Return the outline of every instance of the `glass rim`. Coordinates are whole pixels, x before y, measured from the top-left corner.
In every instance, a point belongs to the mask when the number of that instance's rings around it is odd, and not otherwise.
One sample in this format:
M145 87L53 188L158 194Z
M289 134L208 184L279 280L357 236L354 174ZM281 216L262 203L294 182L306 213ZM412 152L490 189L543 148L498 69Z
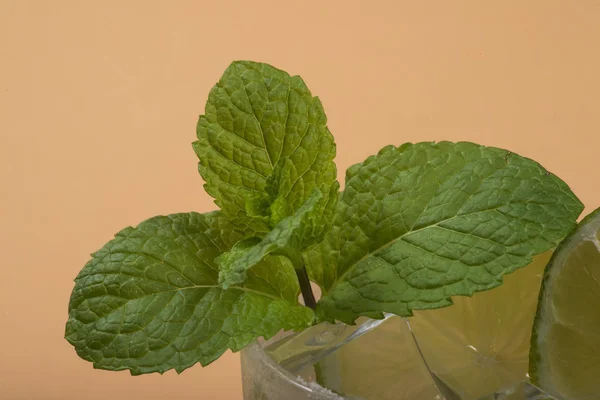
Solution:
M248 354L253 359L263 365L263 367L267 368L279 379L287 384L291 385L309 394L324 400L341 400L345 398L325 388L321 390L308 386L306 381L288 371L275 362L275 360L266 353L263 347L257 339L243 349L242 352Z

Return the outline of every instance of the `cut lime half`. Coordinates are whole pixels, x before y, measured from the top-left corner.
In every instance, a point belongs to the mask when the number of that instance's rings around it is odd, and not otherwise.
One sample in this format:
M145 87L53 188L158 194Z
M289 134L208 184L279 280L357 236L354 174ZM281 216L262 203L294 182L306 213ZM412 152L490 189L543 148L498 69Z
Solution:
M572 400L587 400L600 399L600 208L581 221L579 225L557 248L545 272L532 335L530 358L530 375L533 382L556 397Z

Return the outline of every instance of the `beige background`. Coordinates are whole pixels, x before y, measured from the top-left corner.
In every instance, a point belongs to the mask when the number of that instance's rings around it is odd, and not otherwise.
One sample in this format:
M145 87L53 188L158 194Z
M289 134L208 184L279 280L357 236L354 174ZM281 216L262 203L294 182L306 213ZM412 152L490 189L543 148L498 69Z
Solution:
M228 354L207 368L195 367L183 373L132 377L127 374L92 370L62 338L72 280L90 255L122 228L154 215L215 208L203 190L190 143L195 139L195 125L210 89L232 59L265 61L304 78L313 92L321 97L337 142L340 179L345 169L387 144L431 140L468 140L505 148L534 159L567 181L589 209L600 206L598 155L600 151L600 2L591 0L565 1L272 1L49 1L0 0L0 212L1 218L0 241L2 260L0 280L0 399L241 399L239 356Z

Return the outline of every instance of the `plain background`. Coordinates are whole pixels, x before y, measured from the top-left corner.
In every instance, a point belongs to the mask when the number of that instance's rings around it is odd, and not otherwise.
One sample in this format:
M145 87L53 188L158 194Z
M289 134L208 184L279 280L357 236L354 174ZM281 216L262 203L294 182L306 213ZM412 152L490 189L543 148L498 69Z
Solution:
M501 147L534 159L566 181L587 206L585 213L600 205L598 157L600 142L600 1L296 1L58 1L0 0L0 216L1 273L0 278L0 399L242 399L238 354L227 354L208 368L194 367L181 374L139 376L96 370L78 357L62 336L72 281L89 256L122 228L158 214L215 209L211 199L204 193L191 143L209 91L231 60L244 59L267 62L302 77L323 102L338 148L337 162L342 180L345 169L388 144L419 141L466 140Z

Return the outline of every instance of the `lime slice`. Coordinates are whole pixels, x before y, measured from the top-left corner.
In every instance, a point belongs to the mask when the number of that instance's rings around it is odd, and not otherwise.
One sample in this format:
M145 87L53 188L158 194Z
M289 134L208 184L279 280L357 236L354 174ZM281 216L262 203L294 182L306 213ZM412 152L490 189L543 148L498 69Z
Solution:
M344 395L370 399L422 400L440 398L436 386L445 386L463 399L476 399L526 379L528 367L530 336L543 272L552 252L548 252L534 258L531 264L506 276L502 285L491 290L477 293L471 297L454 297L452 306L435 310L417 311L408 320L427 365L436 376L435 383L422 360L411 333L403 319L395 317L353 342L346 345L320 364L317 379L326 386Z
M545 273L532 337L530 372L533 382L555 396L572 400L589 399L600 399L600 209L598 209L582 220L574 231L560 244L551 260Z
M528 368L530 338L543 272L551 255L551 251L535 257L532 263L504 277L504 283L498 287L491 290L476 293L471 297L453 297L454 305L445 308L415 312L409 320L423 354L431 370L445 383L464 399L476 399L526 379Z
M404 318L392 317L373 330L346 344L334 353L315 365L317 380L320 384L350 399L387 400L440 400L439 392L420 355L408 326Z

